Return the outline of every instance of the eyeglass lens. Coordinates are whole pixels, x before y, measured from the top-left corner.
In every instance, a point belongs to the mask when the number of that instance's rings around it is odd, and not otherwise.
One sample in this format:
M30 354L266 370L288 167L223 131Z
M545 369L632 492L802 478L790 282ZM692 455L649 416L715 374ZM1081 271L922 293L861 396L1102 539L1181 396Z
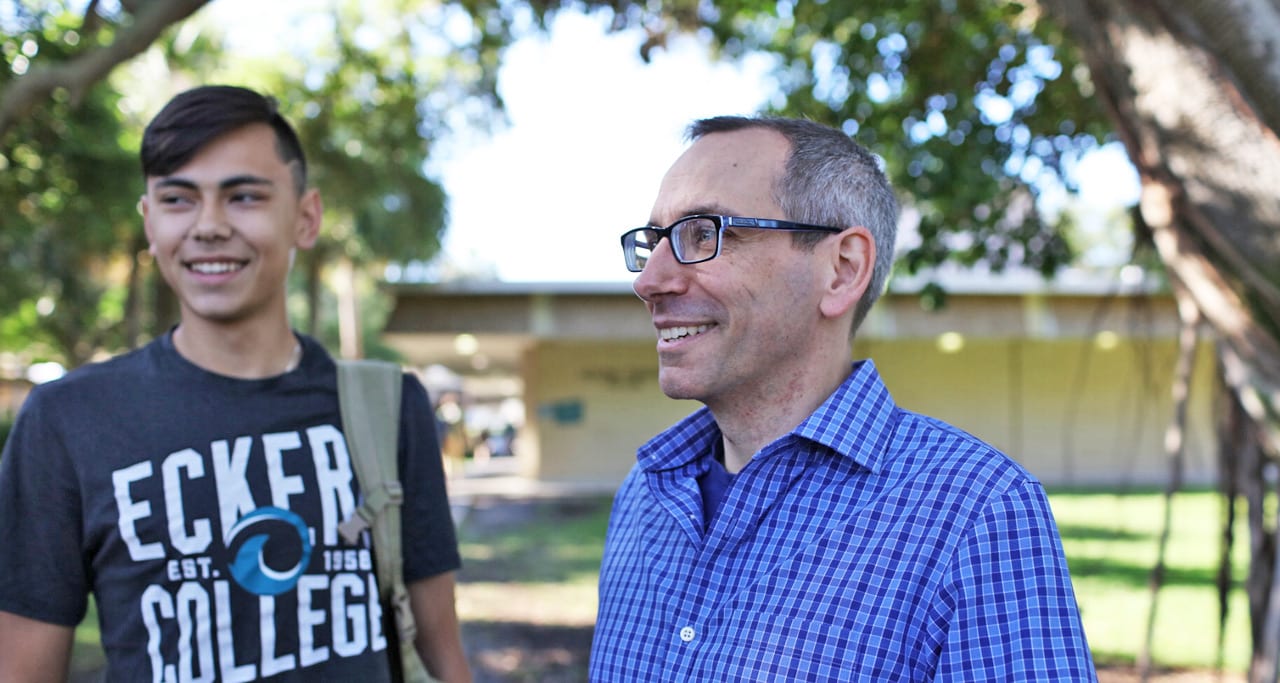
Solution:
M681 263L695 263L708 260L715 256L718 249L720 232L718 223L712 218L692 217L676 222L670 229L671 246L677 261ZM625 243L625 249L629 269L638 272L643 269L649 258L666 231L660 231L656 229L641 229L628 233Z
M636 229L625 234L623 238L624 254L626 258L628 269L634 272L640 272L645 266L653 250L656 246L661 236L656 230L646 229Z
M672 226L672 240L677 260L683 263L695 263L713 258L717 252L720 234L718 223L710 218L693 217L685 219Z

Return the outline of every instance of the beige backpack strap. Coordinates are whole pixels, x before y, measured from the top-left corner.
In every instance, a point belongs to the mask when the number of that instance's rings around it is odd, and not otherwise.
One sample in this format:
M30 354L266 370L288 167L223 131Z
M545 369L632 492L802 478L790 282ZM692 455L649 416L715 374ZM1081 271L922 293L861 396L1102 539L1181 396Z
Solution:
M403 378L401 368L393 363L365 360L338 360L338 387L344 434L363 499L354 514L339 525L339 533L348 544L355 544L366 529L372 533L376 570L382 603L392 611L396 623L403 682L414 683L432 681L417 653L415 645L416 628L403 575L403 558L401 528L401 510L403 491L398 476L398 439Z

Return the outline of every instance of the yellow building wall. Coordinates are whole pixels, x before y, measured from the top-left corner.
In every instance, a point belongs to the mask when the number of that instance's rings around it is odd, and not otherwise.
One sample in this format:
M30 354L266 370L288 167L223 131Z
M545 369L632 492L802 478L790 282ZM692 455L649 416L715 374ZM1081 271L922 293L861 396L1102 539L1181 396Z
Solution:
M1147 485L1164 483L1169 471L1161 443L1171 415L1170 383L1177 350L1174 342L1121 339L1112 348L1101 348L1091 340L1014 340L966 339L962 349L944 354L932 339L858 342L853 357L872 357L899 406L952 423L1010 454L1044 482L1053 485ZM523 365L527 420L523 440L527 473L549 481L618 483L634 463L637 446L699 407L700 403L667 399L658 387L656 357L653 342L541 341L528 351ZM1192 389L1187 446L1187 481L1202 483L1213 481L1212 430L1209 399L1212 379L1212 352L1207 345L1201 348Z
M619 483L635 462L635 450L655 434L700 407L696 402L670 400L662 394L657 381L655 342L592 342L542 341L527 354L524 365L527 437L536 442L533 455L536 477L551 481L589 481Z
M872 356L899 406L942 419L967 431L1008 453L1044 482L1056 485L1148 485L1165 483L1169 469L1162 442L1172 415L1171 381L1178 348L1172 340L1120 340L1113 348L1100 348L1091 340L966 340L963 350L942 354L932 339L860 344L854 352ZM1214 478L1211 402L1213 375L1213 350L1207 343L1199 348L1188 413L1185 477L1188 482L1207 484Z

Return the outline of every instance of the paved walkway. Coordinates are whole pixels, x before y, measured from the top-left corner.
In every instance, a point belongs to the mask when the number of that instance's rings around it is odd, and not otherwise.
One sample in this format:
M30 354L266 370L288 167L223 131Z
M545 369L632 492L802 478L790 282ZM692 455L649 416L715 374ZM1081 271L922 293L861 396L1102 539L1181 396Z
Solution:
M539 480L522 475L518 470L514 461L508 458L496 458L486 463L468 462L463 472L450 477L447 482L448 495L455 522L460 524L472 506L483 500L526 500L546 498L569 498L591 496L612 496L619 482L552 482Z

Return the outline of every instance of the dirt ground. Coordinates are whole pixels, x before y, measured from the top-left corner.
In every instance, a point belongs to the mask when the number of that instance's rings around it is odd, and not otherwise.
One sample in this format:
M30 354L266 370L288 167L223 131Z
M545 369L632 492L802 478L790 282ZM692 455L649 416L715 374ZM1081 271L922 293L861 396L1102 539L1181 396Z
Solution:
M537 623L529 615L540 610L527 604L528 597L513 591L505 600L506 608L490 609L493 619L465 619L461 625L464 643L476 683L579 683L585 681L593 628L587 622L574 625ZM517 528L530 517L534 505L550 505L568 518L591 508L585 506L515 501L500 504L490 503L469 510L466 523L469 531L480 534ZM514 563L508 567L501 566L504 560L498 556L490 560L465 566L459 575L459 599L466 599L472 586L497 576L520 576L527 568ZM1160 671L1148 679L1154 683L1245 683L1242 675L1197 671ZM1107 667L1099 670L1099 683L1137 683L1141 679L1131 667ZM99 679L100 671L81 671L71 674L70 683L91 683ZM487 595L487 603L495 602L494 595ZM498 595L497 601L501 606L505 596Z
M575 683L586 680L586 670L592 634L589 627L536 626L490 622L486 623L467 623L463 625L463 637L476 683Z
M585 681L592 635L591 626L550 626L516 618L487 621L464 621L462 626L464 641L476 683L576 683ZM528 501L510 501L504 505L489 500L487 505L477 506L468 513L468 529L482 536L485 532L512 528L531 518L532 503ZM1238 674L1220 674L1210 671L1165 671L1153 672L1148 680L1154 683L1244 683L1245 677ZM465 593L473 576L481 580L496 574L519 575L520 567L512 566L503 571L486 560L482 568L464 568L459 576L460 595ZM1099 683L1137 683L1142 679L1132 667L1114 666L1098 670ZM588 508L581 506L545 504L562 511L567 517ZM520 605L512 604L512 613L522 612Z
M1227 673L1220 675L1211 671L1167 671L1153 674L1148 680L1154 683L1245 683L1245 677L1239 674ZM1133 669L1115 667L1098 669L1099 683L1138 683L1142 679Z
M464 624L463 631L476 683L577 683L586 681L586 669L591 641L591 628L536 627L490 623L486 624ZM1220 676L1212 671L1161 671L1147 678L1152 683L1245 683L1245 676L1230 673ZM1126 667L1109 667L1098 670L1099 683L1138 683L1142 679L1134 669Z
M495 547L482 559L466 558L458 577L458 599L464 644L476 683L574 683L585 680L593 630L590 624L593 608L558 603L547 609L547 595L538 595L527 586L503 585L512 577L546 581L547 576L531 577L530 573L552 571L547 560L524 548L512 556ZM527 521L537 517L544 522L568 521L594 511L594 504L549 501L490 499L474 503L466 513L461 542L484 543L499 535L527 528ZM547 613L577 612L577 617L548 624ZM565 603L582 599L565 590Z

